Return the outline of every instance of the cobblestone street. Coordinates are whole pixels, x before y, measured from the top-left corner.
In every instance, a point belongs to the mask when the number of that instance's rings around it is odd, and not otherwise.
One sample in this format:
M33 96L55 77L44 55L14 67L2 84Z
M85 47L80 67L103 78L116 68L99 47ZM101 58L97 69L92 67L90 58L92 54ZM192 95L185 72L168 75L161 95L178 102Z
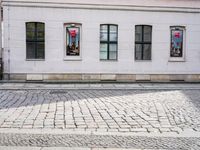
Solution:
M47 90L0 90L0 129L25 129L29 130L40 129L52 130L59 129L65 131L77 132L104 133L140 133L153 134L157 133L162 134L166 133L170 134L172 133L178 135L187 130L191 131L199 135L200 133L200 90L196 89L190 90L119 90L105 90L101 89L95 90L61 90L57 89ZM40 143L43 146L78 146L94 146L95 144L100 147L118 147L128 148L132 147L137 148L147 148L178 149L190 147L192 142L193 148L200 149L199 138L162 139L159 143L165 146L148 145L148 141L152 141L153 144L158 143L159 138L157 139L151 139L144 137L143 138L147 145L137 144L142 138L130 137L125 138L113 136L108 136L104 135L91 137L92 135L88 135L85 142L82 139L86 138L82 135L77 136L71 135L55 136L59 139L71 139L80 137L78 144L64 140L57 141L58 143L49 142L55 137L48 135L34 135L0 134L0 145L5 146L39 146ZM179 140L179 145L173 145L172 141ZM47 139L50 138L50 140L43 141L42 139ZM166 145L167 141L169 142L167 147ZM33 139L41 139L39 141ZM100 139L98 140L93 140L91 139Z
M14 90L2 90L0 93L0 128L58 128L71 130L86 131L117 132L174 132L179 133L188 128L196 131L200 131L200 90L163 90L159 91L149 90L145 91L137 90Z

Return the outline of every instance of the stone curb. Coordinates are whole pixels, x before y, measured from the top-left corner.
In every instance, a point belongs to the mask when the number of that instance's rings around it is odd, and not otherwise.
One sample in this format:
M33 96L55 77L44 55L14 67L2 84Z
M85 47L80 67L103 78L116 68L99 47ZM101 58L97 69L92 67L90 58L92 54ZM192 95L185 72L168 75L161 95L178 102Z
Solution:
M102 84L93 84L89 83L85 84L40 84L34 83L36 84L24 83L2 83L4 84L0 84L0 90L21 90L19 89L26 90L53 90L51 89L60 90L103 90L109 90L107 89L114 90L157 90L199 90L200 88L200 84L194 83L196 84L169 84L171 83L166 84L162 84L144 83L137 83L133 84L129 83L125 84L106 84L108 83Z
M0 128L0 133L7 134L11 133L12 134L41 134L62 135L66 135L70 134L77 135L106 135L123 136L139 136L144 137L142 136L149 137L200 137L200 132L195 131L191 129L187 129L178 134L176 133L169 132L161 133L156 133L138 132L131 132L126 133L120 132L110 132L86 131L69 131L66 129L23 129L5 128Z
M185 87L181 88L22 88L18 87L20 88L0 88L0 90L200 90L200 88L183 88Z

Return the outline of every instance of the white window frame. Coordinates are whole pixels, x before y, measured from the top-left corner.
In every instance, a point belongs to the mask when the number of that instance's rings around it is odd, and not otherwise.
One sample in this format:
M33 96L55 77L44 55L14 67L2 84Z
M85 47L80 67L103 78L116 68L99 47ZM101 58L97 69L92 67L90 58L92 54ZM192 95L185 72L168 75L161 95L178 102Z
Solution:
M172 62L184 62L185 60L186 46L186 27L184 26L170 26L170 41L169 56L169 61ZM183 30L183 47L182 54L183 52L182 57L171 57L171 42L172 38L171 40L172 37L171 32L172 34L171 30L174 29L179 29Z
M80 23L64 23L64 52L63 50L64 54L63 52L64 56L64 60L68 61L75 60L73 61L78 61L82 60L82 24ZM79 27L80 29L80 52L79 56L67 56L66 53L67 42L65 41L67 41L66 36L66 28L68 27Z

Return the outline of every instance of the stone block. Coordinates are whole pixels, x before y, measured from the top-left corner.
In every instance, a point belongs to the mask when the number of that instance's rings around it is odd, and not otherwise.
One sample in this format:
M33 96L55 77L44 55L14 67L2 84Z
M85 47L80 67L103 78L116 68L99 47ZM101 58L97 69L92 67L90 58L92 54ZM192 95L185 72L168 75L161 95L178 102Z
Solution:
M46 80L63 80L64 79L63 74L45 74L47 75L43 75L43 79Z
M25 82L26 78L26 74L10 74L10 80L24 80Z
M142 75L138 74L137 76L136 74L136 81L150 81L151 78L150 75Z
M200 82L200 75L187 75L185 79L186 82Z
M80 74L64 74L63 76L63 80L68 80L71 81L69 80L74 81L78 81L82 80L82 75Z
M116 75L116 80L119 81L135 81L136 79L136 75L126 74L120 74Z
M151 75L151 81L154 82L169 82L170 80L170 79L169 75Z
M186 75L170 75L170 81L185 81L186 77Z
M83 74L82 76L82 80L89 81L100 81L101 79L101 78L100 74Z
M31 81L39 81L43 80L43 75L39 74L27 74L26 80Z
M101 76L101 80L104 81L115 81L116 79L116 75L112 74L102 74Z

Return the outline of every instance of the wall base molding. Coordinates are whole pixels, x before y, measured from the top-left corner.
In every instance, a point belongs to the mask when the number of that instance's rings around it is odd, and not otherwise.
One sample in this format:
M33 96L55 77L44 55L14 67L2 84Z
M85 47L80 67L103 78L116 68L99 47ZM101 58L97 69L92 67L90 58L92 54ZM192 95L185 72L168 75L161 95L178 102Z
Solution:
M8 80L27 81L33 81L31 82L38 81L57 81L76 82L99 82L103 81L122 82L200 82L200 74L4 74L4 80Z

